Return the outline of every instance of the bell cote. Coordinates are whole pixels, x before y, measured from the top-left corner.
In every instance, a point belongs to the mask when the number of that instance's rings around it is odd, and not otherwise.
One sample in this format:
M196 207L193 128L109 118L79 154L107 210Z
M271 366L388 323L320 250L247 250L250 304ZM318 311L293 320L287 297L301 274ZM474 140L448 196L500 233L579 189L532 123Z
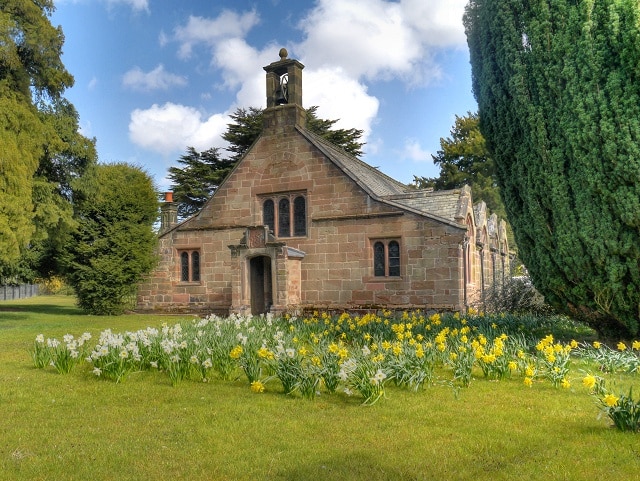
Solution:
M304 126L306 114L302 106L302 71L305 66L295 59L289 59L287 50L283 48L279 51L280 60L263 67L266 72L266 92L267 108L264 113L265 130L274 127L290 125Z

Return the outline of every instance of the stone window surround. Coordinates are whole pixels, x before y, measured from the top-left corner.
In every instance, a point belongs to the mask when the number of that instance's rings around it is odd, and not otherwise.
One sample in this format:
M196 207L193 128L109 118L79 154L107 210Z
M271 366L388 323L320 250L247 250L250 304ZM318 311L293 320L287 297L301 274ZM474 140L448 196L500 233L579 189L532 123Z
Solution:
M306 191L302 190L296 190L258 195L260 210L260 214L261 222L264 222L264 206L266 201L271 200L273 203L273 218L274 228L271 232L275 237L280 239L297 238L304 238L308 236L308 196ZM284 199L288 200L289 210L289 235L281 236L279 232L280 220L280 202ZM296 215L294 207L296 199L301 197L304 201L304 235L296 234Z
M391 237L380 237L370 238L369 241L370 246L371 274L366 280L367 282L384 281L401 281L404 268L403 262L405 258L402 252L402 242L400 236L395 236ZM389 275L389 243L394 242L398 243L399 255L399 275L395 276ZM377 243L382 243L384 247L384 264L385 274L384 276L375 274L375 247Z
M202 258L201 249L198 247L176 247L176 251L178 262L177 261L178 283L182 285L202 285ZM183 280L183 254L187 254L188 258L188 280ZM194 274L194 253L198 255L195 260L197 260L197 279L193 280Z

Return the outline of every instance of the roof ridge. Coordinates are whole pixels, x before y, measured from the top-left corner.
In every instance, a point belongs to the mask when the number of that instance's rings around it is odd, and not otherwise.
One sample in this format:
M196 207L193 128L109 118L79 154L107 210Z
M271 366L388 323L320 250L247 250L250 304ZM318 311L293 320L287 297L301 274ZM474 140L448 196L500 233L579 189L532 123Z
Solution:
M392 184L402 190L404 194L410 187L386 174L377 168L371 165L359 158L345 151L345 150L334 144L325 138L317 134L306 128L296 127L300 132L313 138L313 139L334 151L335 153L345 157L351 161L357 163L359 167L362 167L366 169L374 175ZM357 177L358 174L352 173Z

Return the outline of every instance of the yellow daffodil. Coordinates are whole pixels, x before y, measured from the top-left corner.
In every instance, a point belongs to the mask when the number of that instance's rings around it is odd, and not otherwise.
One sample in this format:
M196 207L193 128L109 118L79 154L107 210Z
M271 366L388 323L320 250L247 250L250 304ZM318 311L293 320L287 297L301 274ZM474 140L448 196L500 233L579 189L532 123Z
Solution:
M618 400L618 398L612 394L607 394L603 399L603 401L607 406L612 407L616 405Z
M593 389L596 384L596 378L592 375L586 375L588 376L584 377L582 381L583 385L589 389Z
M253 381L250 387L253 392L258 393L262 393L265 391L265 387L263 383L260 381Z
M619 342L617 345L617 349L622 352L623 350L624 352L627 348L627 347L624 342Z
M239 359L243 352L243 350L242 346L238 345L232 349L230 353L230 357L233 359Z

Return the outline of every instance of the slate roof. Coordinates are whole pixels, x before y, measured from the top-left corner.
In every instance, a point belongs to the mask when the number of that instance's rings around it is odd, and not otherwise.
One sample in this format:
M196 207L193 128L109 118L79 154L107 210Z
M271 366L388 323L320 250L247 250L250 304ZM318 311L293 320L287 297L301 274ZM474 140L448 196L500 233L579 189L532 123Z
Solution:
M466 192L464 188L442 191L434 191L430 189L416 190L388 176L377 169L355 157L348 154L325 139L303 128L296 128L299 132L341 170L373 198L381 202L413 213L431 218L457 227L466 228L460 221L461 215L461 200Z

